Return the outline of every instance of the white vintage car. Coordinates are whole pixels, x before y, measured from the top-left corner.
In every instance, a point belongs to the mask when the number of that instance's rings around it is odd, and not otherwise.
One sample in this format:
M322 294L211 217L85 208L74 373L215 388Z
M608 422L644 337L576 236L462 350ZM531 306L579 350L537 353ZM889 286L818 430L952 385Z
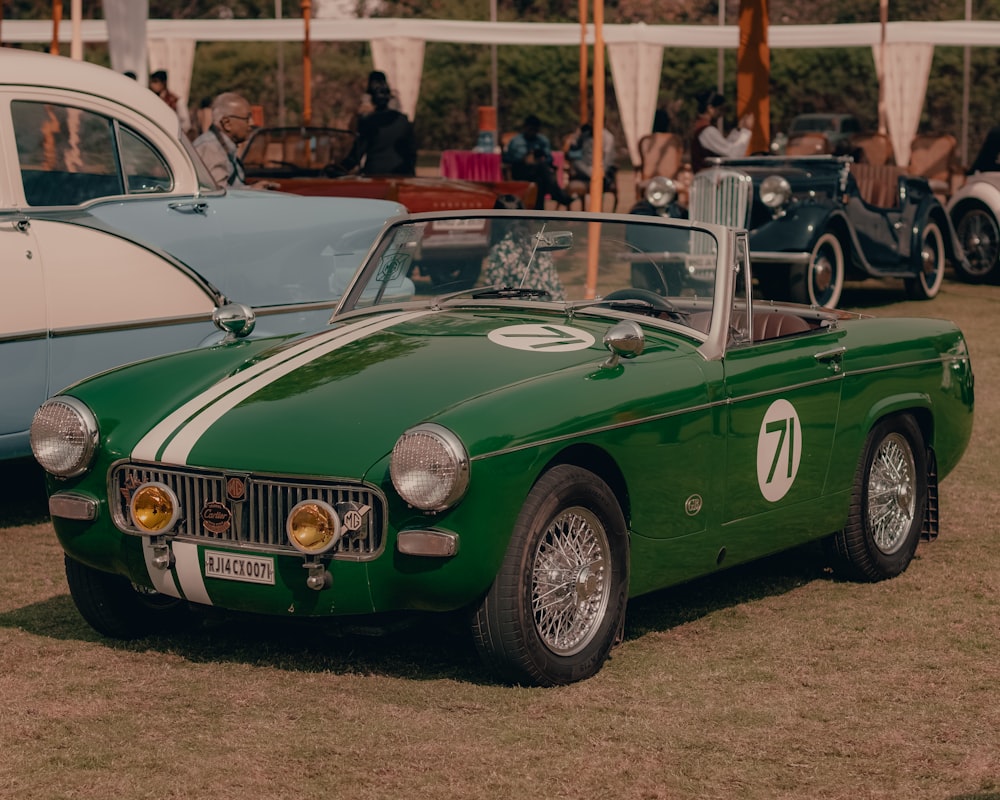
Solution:
M956 276L970 283L1000 282L1000 127L995 127L989 132L970 170L965 183L949 200L947 208L967 258L968 265L955 264Z
M28 431L34 411L50 394L90 374L142 358L219 341L222 335L212 317L227 304L240 303L237 319L255 316L258 332L274 334L313 329L325 324L342 291L385 221L404 210L401 205L377 200L310 198L265 191L228 191L218 188L180 129L175 113L148 89L106 68L46 54L2 49L0 53L0 366L4 389L0 397L0 459L30 455Z

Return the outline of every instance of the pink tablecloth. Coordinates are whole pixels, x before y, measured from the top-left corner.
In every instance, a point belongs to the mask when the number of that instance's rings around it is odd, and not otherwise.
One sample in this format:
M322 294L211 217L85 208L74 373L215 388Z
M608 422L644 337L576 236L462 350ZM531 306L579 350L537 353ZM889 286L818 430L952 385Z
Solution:
M442 177L474 181L502 181L501 158L500 153L488 153L460 150L446 150L441 153L440 168L440 173Z

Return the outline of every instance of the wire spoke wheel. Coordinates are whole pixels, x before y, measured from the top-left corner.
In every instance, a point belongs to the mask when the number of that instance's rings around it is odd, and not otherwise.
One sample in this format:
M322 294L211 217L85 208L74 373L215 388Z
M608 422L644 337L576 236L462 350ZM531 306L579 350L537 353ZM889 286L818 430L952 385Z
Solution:
M897 552L902 545L914 521L916 510L916 469L912 452L906 440L898 432L889 436L880 444L870 468L867 510L868 522L874 543L879 550L887 555Z
M563 511L550 525L538 542L531 574L531 606L536 629L542 642L557 655L567 656L577 654L592 640L606 612L610 596L610 582L607 577L610 560L610 548L605 530L594 514L583 508L575 507Z
M963 214L956 224L956 231L965 253L968 264L967 270L960 263L955 266L959 275L970 281L983 281L995 270L1000 252L1000 230L996 219L991 212L983 208L974 207Z

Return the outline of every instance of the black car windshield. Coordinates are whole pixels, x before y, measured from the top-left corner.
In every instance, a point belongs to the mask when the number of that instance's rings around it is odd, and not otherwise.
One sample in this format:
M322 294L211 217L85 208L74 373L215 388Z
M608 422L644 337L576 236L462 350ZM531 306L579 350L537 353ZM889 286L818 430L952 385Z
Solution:
M475 301L548 302L571 304L578 307L606 305L684 323L693 312L709 311L714 293L719 246L714 234L685 222L667 222L638 217L619 217L505 211L449 217L415 215L388 228L349 290L337 313L413 300L435 304ZM704 314L691 327L707 327Z

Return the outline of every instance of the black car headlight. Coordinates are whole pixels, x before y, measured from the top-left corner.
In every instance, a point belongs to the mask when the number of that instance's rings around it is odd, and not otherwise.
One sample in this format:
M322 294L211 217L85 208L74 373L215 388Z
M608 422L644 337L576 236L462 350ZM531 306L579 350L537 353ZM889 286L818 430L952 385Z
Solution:
M452 431L433 423L425 423L406 430L394 445L390 461L390 476L395 489L408 504L424 511L441 511L451 506L464 495L469 481L469 459L467 451L459 438Z
M759 195L762 203L769 208L776 209L785 205L791 197L792 193L790 185L786 179L779 175L771 175L764 179L760 184Z
M97 448L99 429L96 417L86 405L73 397L57 396L46 401L35 413L30 430L30 445L35 458L46 471L56 476L65 478L79 476L89 467Z
M657 176L649 180L645 190L645 198L647 202L655 208L662 209L669 205L677 196L677 187L674 181L668 178L661 176Z

